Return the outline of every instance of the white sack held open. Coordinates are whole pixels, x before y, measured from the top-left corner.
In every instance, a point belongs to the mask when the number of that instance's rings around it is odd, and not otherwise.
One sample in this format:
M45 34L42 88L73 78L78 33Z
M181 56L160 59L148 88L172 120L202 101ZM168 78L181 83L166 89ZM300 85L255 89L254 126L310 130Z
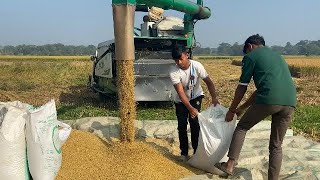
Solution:
M27 151L29 168L31 175L34 180L54 180L60 168L62 159L61 148L62 144L67 138L71 132L71 128L67 125L58 121L57 116L56 108L54 100L51 101L37 109L34 110L30 110L31 116L30 121L26 122ZM65 137L61 137L62 134Z
M236 123L236 115L233 120L234 121L228 122L225 121L225 117L228 109L220 105L216 105L216 107L212 106L198 114L199 123L200 127L200 131L197 150L195 154L189 159L188 163L192 166L205 171L216 174L221 172L213 166L218 162L227 161L227 153L232 139L233 133L235 129Z

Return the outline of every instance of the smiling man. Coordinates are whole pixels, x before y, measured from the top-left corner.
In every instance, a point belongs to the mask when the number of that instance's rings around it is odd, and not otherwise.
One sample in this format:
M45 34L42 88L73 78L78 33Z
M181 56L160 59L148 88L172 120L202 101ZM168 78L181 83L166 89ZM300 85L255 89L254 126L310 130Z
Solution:
M173 84L177 93L177 97L174 98L176 110L176 114L178 121L178 129L180 145L181 155L181 160L185 162L188 160L188 146L187 125L189 120L191 135L191 142L195 154L198 144L199 131L200 129L199 124L197 116L201 108L202 98L204 97L204 93L200 83L201 78L205 83L210 93L213 106L219 103L217 99L215 88L213 83L206 71L201 63L193 60L189 60L188 54L185 47L178 46L173 48L172 53L172 58L176 61L176 66L170 70L170 77Z

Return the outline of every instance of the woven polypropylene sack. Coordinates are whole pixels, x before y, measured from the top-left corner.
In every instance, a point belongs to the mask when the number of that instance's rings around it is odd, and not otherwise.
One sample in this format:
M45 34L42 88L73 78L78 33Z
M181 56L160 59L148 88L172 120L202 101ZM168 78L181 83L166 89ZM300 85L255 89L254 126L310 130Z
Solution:
M227 160L227 154L232 138L233 134L236 124L236 115L233 120L234 121L228 122L225 121L225 116L228 110L228 109L220 105L215 106L217 107L211 106L203 112L198 114L200 129L197 151L189 160L188 163L192 166L205 171L216 174L220 172L214 167L215 163Z
M153 21L157 21L163 18L164 9L156 7L152 7L149 11L148 14L149 18Z
M10 103L0 103L0 180L25 180L29 179L26 154L25 128L25 123L29 116L28 112L24 109L10 105Z
M57 115L56 108L54 100L51 101L37 109L33 110L30 110L30 120L26 122L27 151L29 168L31 175L34 180L54 180L60 168L62 160L61 148L62 144L66 139L70 133L71 129L68 125L61 123L57 120ZM62 125L62 130L68 131L70 132L63 133L63 139L61 139L61 127Z

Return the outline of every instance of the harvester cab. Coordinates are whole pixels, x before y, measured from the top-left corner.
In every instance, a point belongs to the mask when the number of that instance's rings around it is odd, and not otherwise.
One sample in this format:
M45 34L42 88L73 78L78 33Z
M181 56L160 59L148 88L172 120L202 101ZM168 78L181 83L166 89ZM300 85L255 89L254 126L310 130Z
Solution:
M196 20L209 18L211 14L209 9L202 6L202 1L198 0L197 4L184 0L152 0L144 1L137 1L136 11L141 11L146 13L142 20L140 27L133 30L135 30L132 34L134 37L134 46L135 52L134 69L135 83L134 88L136 101L171 101L176 94L169 76L169 69L176 65L171 56L171 51L173 47L177 45L184 46L189 50L190 58L192 55L192 49L195 45L193 28ZM115 57L115 42L112 40L99 43L95 55L91 57L93 64L93 72L89 79L90 86L95 92L99 93L100 98L113 97L117 97L117 87L116 80L118 72ZM163 11L167 9L172 9L185 12L184 20L176 17L165 16Z

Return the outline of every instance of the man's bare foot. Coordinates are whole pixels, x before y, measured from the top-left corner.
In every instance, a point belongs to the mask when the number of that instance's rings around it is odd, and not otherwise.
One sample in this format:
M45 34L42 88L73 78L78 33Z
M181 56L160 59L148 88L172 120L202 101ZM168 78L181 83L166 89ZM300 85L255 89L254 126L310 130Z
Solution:
M234 160L230 160L230 159L226 162L224 162L215 164L215 167L227 174L227 176L232 176L233 174L234 167L236 164Z

